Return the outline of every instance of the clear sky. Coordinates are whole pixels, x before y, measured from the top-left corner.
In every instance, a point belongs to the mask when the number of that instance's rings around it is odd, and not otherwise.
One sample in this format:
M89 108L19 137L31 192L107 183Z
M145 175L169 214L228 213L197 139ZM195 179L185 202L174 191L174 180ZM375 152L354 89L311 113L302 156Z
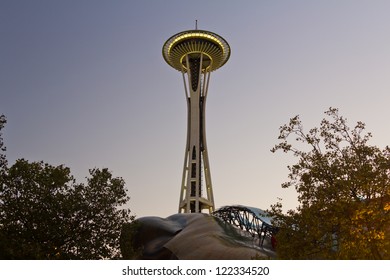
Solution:
M269 151L277 142L278 128L298 113L308 129L319 124L325 110L331 106L339 108L342 115L348 118L351 126L358 120L365 122L374 136L371 143L382 148L390 142L390 109L390 0L269 1L203 1L158 1L38 0L0 0L0 114L5 114L8 121L4 134L9 164L22 157L32 161L41 160L54 165L63 164L70 167L77 180L83 181L90 168L107 167L126 181L131 199L128 207L138 216L158 215L164 217L177 212L186 137L186 104L181 74L166 64L161 55L162 46L169 37L183 30L194 29L196 18L199 28L217 33L229 42L232 52L228 63L211 75L206 114L207 140L216 207L237 203L266 209L281 196L288 209L296 206L296 197L293 190L284 190L280 186L287 178L287 165L295 162L292 157L282 153L273 154Z

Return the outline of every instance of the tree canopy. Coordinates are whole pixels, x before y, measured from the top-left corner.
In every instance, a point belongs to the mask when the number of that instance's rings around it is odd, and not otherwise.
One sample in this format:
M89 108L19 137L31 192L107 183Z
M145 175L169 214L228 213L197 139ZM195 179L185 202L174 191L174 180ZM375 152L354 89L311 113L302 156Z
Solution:
M282 184L282 188L295 187L298 194L299 206L294 210L290 210L285 214L282 210L282 200L272 206L270 212L275 218L275 223L280 229L277 235L277 250L279 258L294 259L390 259L390 147L381 149L368 143L372 135L365 132L365 123L359 122L352 128L348 127L346 118L339 115L338 109L330 108L318 127L313 128L305 132L302 122L298 116L291 118L289 123L280 127L279 143L270 151L275 152L279 150L294 155L299 161L295 164L288 167L290 180Z
M119 240L122 225L135 219L130 214L130 210L122 208L129 200L125 187L125 183L122 178L114 177L108 169L91 169L86 183L77 183L71 174L70 169L62 165L55 166L42 162L32 162L22 159L16 161L12 166L8 168L4 152L4 144L0 134L0 196L0 258L7 259L111 259L120 257ZM0 117L0 133L5 124L5 116Z

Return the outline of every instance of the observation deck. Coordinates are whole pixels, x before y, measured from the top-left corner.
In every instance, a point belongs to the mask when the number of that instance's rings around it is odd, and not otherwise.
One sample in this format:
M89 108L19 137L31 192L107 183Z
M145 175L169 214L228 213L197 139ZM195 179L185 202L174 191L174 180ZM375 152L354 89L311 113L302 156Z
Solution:
M186 55L196 58L202 53L204 56L202 66L202 71L211 72L223 66L228 60L230 56L230 47L226 40L213 32L201 30L188 30L175 34L167 40L163 46L162 53L165 60L170 66L181 72L187 72L187 66L185 59Z

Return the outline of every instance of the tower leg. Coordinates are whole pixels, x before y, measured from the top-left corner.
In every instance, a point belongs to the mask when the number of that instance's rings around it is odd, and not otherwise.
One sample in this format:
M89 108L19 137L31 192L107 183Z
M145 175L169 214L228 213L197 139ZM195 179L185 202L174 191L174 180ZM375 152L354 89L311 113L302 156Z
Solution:
M186 54L185 60L186 65L182 70L187 102L188 112L187 138L180 195L179 208L179 213L198 213L206 209L210 213L215 210L214 202L207 149L205 127L205 107L210 73L205 70L203 66L203 54L199 53Z

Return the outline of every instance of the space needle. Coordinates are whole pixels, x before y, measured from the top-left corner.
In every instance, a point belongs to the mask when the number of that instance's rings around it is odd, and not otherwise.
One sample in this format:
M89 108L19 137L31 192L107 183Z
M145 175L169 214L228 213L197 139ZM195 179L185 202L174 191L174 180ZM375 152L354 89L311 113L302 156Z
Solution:
M215 207L206 139L205 118L205 108L211 72L216 70L224 65L228 60L230 56L230 47L226 40L211 31L199 30L197 28L194 30L183 31L174 35L167 40L163 46L162 53L165 60L170 66L182 73L188 112L187 135L179 203L178 213L198 213L204 210L210 213L214 211Z

